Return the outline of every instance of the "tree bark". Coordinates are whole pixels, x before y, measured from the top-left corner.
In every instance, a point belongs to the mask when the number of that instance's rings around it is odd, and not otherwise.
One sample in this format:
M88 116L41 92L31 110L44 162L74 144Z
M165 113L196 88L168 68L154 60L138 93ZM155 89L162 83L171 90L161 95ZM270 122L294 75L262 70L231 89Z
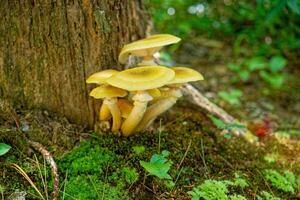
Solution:
M89 97L89 92L93 86L88 85L84 82L88 76L95 72L109 68L122 69L117 60L120 49L126 43L145 36L145 32L148 28L148 15L144 10L141 0L82 0L78 1L64 0L28 0L20 1L0 0L0 98L7 99L17 108L31 108L45 109L66 117L72 122L92 127L97 119L99 103L93 99Z

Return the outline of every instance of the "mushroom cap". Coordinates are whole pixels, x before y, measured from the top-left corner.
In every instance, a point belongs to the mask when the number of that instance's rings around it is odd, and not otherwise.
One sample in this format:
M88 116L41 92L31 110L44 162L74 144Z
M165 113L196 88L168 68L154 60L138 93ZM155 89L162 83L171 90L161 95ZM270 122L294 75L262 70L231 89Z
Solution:
M158 88L164 85L169 81L175 76L175 72L171 69L166 67L160 66L144 66L142 67L138 67L125 70L114 75L107 79L107 83L113 86L129 91L140 91Z
M105 83L108 78L117 73L119 72L117 70L109 69L108 70L104 70L99 72L97 72L88 77L88 80L87 78L86 83L92 83L101 84Z
M123 97L127 95L127 91L126 91L122 89L118 88L108 85L102 85L95 88L90 92L90 96L91 96L97 99L109 98L118 97Z
M170 68L173 69L175 73L175 77L166 84L179 84L189 82L197 81L202 80L204 79L202 75L202 74L197 71L190 68L184 67L174 67Z
M180 41L181 39L175 36L168 34L156 34L140 40L127 44L123 47L120 53L118 58L119 62L123 64L126 63L127 59L130 54L141 57L154 54L157 50L158 51L164 46L176 43Z

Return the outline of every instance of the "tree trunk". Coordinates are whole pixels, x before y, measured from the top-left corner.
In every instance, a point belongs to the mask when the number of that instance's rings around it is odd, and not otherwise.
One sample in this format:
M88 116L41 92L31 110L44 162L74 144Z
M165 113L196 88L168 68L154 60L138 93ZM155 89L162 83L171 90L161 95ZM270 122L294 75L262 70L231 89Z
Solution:
M92 87L84 82L88 76L97 71L109 68L122 69L117 60L118 54L122 46L126 43L144 36L149 17L145 12L141 0L81 0L77 1L65 0L28 0L20 1L0 0L0 98L8 99L16 108L34 108L45 109L57 113L61 116L65 116L72 122L92 127L97 119L99 103L88 96Z

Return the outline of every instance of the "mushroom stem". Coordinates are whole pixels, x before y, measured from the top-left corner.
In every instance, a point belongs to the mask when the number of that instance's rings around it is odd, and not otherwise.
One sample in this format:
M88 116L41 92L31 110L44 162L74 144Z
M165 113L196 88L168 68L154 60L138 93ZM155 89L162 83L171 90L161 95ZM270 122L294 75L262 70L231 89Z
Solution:
M102 103L99 114L99 117L100 121L104 121L108 120L111 116L110 110L108 106L107 105L107 104Z
M169 97L157 101L157 102L149 107L145 113L143 118L139 124L137 130L137 131L141 131L147 128L159 115L163 113L169 109L176 103L177 99L178 98L173 97Z
M117 98L106 98L105 100L104 98L103 104L106 104L110 111L112 116L113 123L111 131L114 132L118 131L120 129L121 125L121 113L119 107L117 105Z
M153 57L149 58L151 59L145 58L137 65L140 66L153 66L158 65L155 61Z
M128 117L123 123L121 128L122 132L125 137L130 136L135 130L135 129L139 123L142 119L146 110L148 102L149 101L153 99L148 93L143 91L139 91L133 98L134 102L134 106Z
M176 102L178 98L182 96L180 89L170 89L170 91L168 91L168 96L160 100L159 100L148 108L144 115L143 119L140 122L136 130L139 131L145 130L158 116L166 111L172 107Z

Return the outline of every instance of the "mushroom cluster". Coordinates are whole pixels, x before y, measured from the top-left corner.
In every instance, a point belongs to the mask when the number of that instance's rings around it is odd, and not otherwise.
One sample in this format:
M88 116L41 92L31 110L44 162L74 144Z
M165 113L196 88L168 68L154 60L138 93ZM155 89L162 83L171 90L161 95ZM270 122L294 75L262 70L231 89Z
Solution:
M203 80L203 76L198 72L192 69L184 67L167 67L158 65L155 61L153 55L166 45L177 43L180 41L180 38L167 34L157 34L131 43L124 46L119 55L119 62L125 64L130 56L136 56L141 58L141 62L135 67L123 71L111 70L105 70L92 74L85 82L99 85L95 88L89 94L96 99L102 99L102 104L99 113L99 121L112 121L111 131L115 133L121 132L122 135L127 137L135 133L147 129L152 122L160 115L172 107L182 95L180 87L185 83L194 81Z

